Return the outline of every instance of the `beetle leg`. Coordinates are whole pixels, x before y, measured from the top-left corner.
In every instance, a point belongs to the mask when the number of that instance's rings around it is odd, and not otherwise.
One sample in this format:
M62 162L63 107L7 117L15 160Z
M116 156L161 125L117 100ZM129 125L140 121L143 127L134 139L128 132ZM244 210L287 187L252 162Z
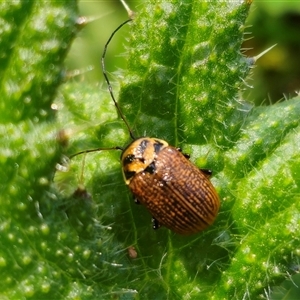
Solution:
M134 199L135 204L140 204L140 202L135 196Z
M212 170L208 169L200 169L204 174L207 178L210 178L212 174ZM185 157L185 158L190 159L190 155L186 153L182 153L182 150L181 148L176 148L176 150L177 150L183 154Z
M157 220L153 217L152 218L152 226L154 230L156 230L160 228L161 226Z
M176 148L177 151L181 152L185 157L185 158L189 159L190 157L190 155L186 153L182 153L182 150L181 148Z
M190 159L190 155L186 153L184 153L182 154L186 157L184 158Z
M200 169L204 175L208 178L210 178L212 174L212 170L208 169Z
M208 179L210 178L212 174L212 170L208 169L200 169L203 173ZM190 155L186 153L182 153L182 150L181 148L176 148L176 150L180 152L186 157L184 158L190 159Z

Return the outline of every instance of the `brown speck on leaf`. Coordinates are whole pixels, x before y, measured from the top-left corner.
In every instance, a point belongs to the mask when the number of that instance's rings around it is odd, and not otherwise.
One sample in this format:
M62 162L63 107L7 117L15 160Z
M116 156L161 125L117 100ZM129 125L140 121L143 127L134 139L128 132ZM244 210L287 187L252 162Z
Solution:
M128 253L129 257L133 259L137 258L137 252L134 246L130 246L129 248L128 246Z

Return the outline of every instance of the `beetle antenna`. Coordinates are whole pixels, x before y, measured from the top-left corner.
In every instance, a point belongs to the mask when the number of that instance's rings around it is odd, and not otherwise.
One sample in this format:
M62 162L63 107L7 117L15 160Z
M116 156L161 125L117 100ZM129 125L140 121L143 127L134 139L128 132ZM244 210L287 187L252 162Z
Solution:
M104 150L122 150L123 152L123 148L116 146L117 147L102 148L98 148L86 150L81 151L74 154L69 157L71 159L76 156L82 154L90 153L92 152L96 152Z
M128 19L120 25L114 30L109 38L106 43L104 47L104 49L101 60L102 67L102 71L108 86L108 89L115 106L121 118L124 122L129 132L131 138L134 140L136 139L128 123L119 106L114 96L112 87L109 80L105 67L105 57L107 50L109 44L117 31L120 29L126 24L131 21L132 21L132 19Z

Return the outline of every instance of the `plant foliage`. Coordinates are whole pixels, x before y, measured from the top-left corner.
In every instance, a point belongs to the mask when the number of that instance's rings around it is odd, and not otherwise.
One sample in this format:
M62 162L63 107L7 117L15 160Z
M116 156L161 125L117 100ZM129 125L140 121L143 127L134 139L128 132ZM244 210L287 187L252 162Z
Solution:
M245 21L252 1L210 1L174 0L166 2L149 1L131 23L128 53L128 69L123 71L119 99L122 110L137 136L147 135L161 138L191 154L191 160L199 167L213 169L212 181L221 198L221 209L215 224L205 231L192 236L179 236L164 228L157 231L151 229L151 216L143 207L135 205L122 178L118 151L106 151L79 156L68 162L66 156L88 148L123 146L130 142L129 134L117 114L105 86L101 87L68 79L61 66L74 36L79 29L76 4L69 1L39 1L3 2L0 11L1 31L0 40L2 55L0 59L1 72L0 159L1 164L0 261L1 278L0 299L200 299L257 299L267 297L273 286L280 283L297 269L300 252L300 214L299 185L300 181L299 128L300 97L269 106L254 107L240 99L239 92L244 86L244 80L254 61L243 56L239 51L245 34ZM56 164L59 171L53 180Z

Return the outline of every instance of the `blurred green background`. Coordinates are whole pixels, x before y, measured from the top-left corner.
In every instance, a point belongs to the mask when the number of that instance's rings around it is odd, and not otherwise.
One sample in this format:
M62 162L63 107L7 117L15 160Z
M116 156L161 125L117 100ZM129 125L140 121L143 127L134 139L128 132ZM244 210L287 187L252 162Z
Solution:
M251 12L248 19L248 24L250 27L246 30L250 33L251 40L245 42L243 48L252 48L253 50L247 52L247 56L254 56L260 53L272 45L277 44L277 46L260 59L259 59L251 77L247 82L254 87L246 92L246 100L253 101L257 104L263 103L270 104L282 99L290 99L296 95L295 91L300 90L300 0L288 1L254 1Z
M300 0L292 1L254 1L248 20L248 27L245 31L249 33L245 35L246 40L242 46L245 54L249 57L255 56L275 44L278 45L257 61L252 73L247 82L252 88L245 88L243 95L246 100L258 104L270 104L283 99L288 99L296 95L296 91L300 89ZM111 33L120 23L128 18L125 10L119 0L95 1L88 1L84 0L79 2L79 9L80 15L92 20L79 34L71 49L66 62L68 71L76 70L81 74L75 78L85 80L90 83L103 81L100 64L100 60L104 45ZM126 67L126 61L124 57L125 49L126 39L130 26L125 26L115 37L110 46L107 53L106 65L109 73ZM143 0L127 1L132 10L138 13L143 5Z
M248 101L260 105L268 105L284 99L289 99L295 96L300 89L300 0L294 1L254 1L247 24L245 41L242 46L244 54L249 57L255 56L275 44L278 45L258 60L246 83L251 87L243 86L243 97ZM81 75L75 76L76 80L83 80L90 84L104 82L100 64L100 60L105 43L114 29L129 17L119 0L109 0L107 1L79 1L79 14L93 20L79 34L72 47L66 61L66 67L68 71L78 71ZM108 49L106 61L106 68L111 73L119 69L126 68L125 45L130 46L125 39L131 27L125 26L116 36ZM291 281L287 281L275 289L272 299L293 299L300 292ZM143 5L143 0L127 1L132 10L138 13ZM300 275L293 275L293 281L300 285Z
M91 1L83 0L79 2L79 15L86 17L89 22L78 35L73 44L66 60L66 67L68 71L77 71L81 74L76 77L80 80L84 80L90 83L96 82L102 82L104 78L102 74L100 62L104 46L113 31L124 21L128 19L128 14L119 0L97 0ZM115 36L109 46L106 57L106 67L108 72L111 73L117 70L126 68L126 59L124 58L126 39L129 30L129 26L124 26ZM138 12L142 7L143 0L137 0L133 1L125 1L133 11Z

